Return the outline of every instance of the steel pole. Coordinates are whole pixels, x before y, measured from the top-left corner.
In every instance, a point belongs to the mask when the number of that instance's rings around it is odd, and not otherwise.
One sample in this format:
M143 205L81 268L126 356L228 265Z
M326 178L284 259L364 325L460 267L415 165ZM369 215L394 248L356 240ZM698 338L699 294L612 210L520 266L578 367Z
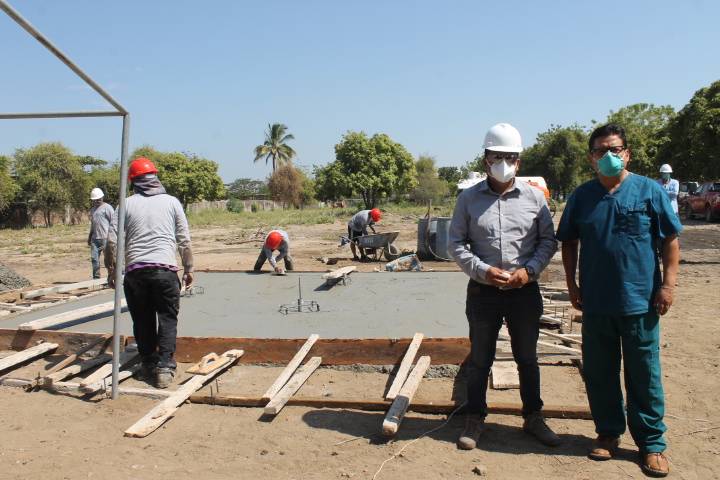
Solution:
M115 265L115 297L113 327L112 391L111 394L111 399L116 400L119 395L119 363L120 341L120 324L124 262L125 238L125 217L126 207L125 203L127 186L128 156L129 133L130 123L130 115L126 114L123 118L123 128L121 154L120 181L119 203L118 210L117 243Z

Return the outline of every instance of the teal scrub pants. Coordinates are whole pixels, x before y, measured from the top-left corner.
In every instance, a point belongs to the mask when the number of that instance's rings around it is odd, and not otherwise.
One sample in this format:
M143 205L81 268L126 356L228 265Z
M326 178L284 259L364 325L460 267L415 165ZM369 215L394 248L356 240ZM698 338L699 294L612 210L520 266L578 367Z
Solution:
M618 438L625 432L626 426L625 418L627 413L627 426L637 446L643 453L662 452L667 448L663 435L667 429L663 421L664 411L664 397L661 379L661 368L659 354L659 317L654 311L645 314L622 316L609 316L584 313L582 330L583 374L590 407L597 434ZM624 404L620 378L621 362L624 368L624 378L627 397L627 412Z

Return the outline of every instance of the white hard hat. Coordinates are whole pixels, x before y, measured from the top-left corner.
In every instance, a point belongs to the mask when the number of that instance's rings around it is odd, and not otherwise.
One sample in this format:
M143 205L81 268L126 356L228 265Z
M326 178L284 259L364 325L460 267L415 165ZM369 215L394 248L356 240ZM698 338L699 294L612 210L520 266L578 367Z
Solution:
M663 164L660 168L660 173L672 173L673 171L670 165L668 164Z
M519 153L523 151L521 137L519 131L514 127L507 123L500 123L495 125L486 133L483 149L504 152Z
M92 189L91 194L90 196L91 200L96 200L100 199L104 197L104 195L103 191L99 188L96 188Z

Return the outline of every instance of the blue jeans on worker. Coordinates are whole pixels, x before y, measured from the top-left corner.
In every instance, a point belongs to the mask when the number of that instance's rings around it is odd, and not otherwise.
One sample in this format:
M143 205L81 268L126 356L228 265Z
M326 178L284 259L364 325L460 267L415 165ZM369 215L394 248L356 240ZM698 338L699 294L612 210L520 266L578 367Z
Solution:
M504 289L470 280L467 290L466 313L469 324L471 347L467 378L468 413L487 416L487 389L489 376L494 359L499 331L505 319L511 339L511 346L514 359L518 366L523 418L531 413L542 409L543 403L540 394L540 374L536 351L539 332L539 321L542 314L542 299L537 282L532 282L519 289Z
M91 260L93 272L93 279L100 279L100 253L104 251L106 244L107 239L97 239L93 238L91 241Z
M663 452L667 446L662 434L667 430L663 422L664 410L664 397L661 376L659 337L659 316L652 311L645 314L621 316L611 316L583 313L582 333L583 337L583 375L591 411L596 427L596 433L618 439L625 431L627 414L627 426L638 448L644 453ZM627 410L624 404L620 377L622 361L627 399Z
M145 267L129 271L124 278L124 288L125 296L133 322L133 331L143 365L151 367L156 365L161 368L176 368L176 363L173 358L176 348L177 326L177 319L179 311L180 291L180 283L177 273L166 268L160 267Z

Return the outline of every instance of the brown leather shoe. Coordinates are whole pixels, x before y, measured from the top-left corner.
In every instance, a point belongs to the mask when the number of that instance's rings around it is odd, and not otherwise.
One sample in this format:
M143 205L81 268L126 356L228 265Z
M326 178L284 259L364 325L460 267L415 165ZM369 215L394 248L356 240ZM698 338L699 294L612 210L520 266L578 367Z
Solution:
M599 435L593 442L588 457L594 460L607 460L611 459L614 452L620 443L620 439L611 437L606 435Z
M664 477L668 475L669 471L669 463L663 452L654 452L646 453L640 452L642 461L642 470L649 475L659 477Z

